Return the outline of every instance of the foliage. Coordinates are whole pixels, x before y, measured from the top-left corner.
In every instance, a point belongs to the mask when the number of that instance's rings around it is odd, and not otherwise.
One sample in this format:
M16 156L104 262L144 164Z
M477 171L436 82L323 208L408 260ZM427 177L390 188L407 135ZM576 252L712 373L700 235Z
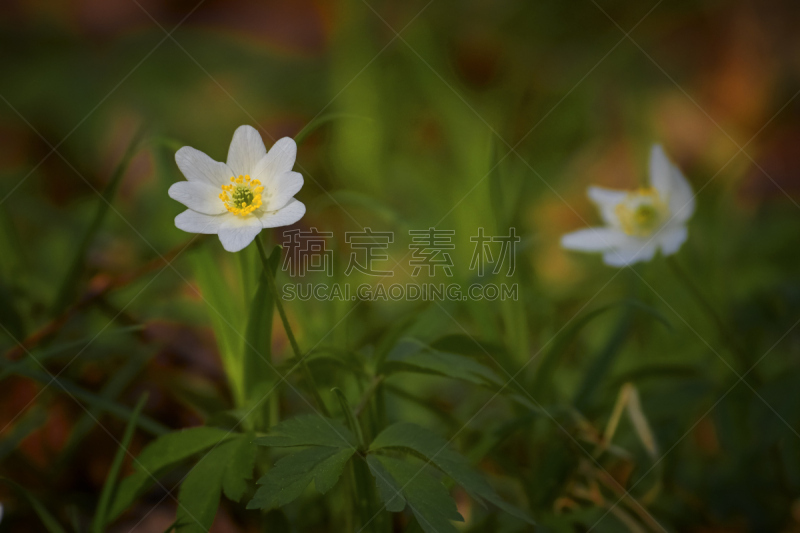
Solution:
M794 2L777 0L757 12L746 2L468 2L464 3L290 2L281 8L239 1L163 6L149 18L150 3L92 11L85 2L49 4L20 0L0 7L0 346L0 530L64 532L210 530L429 532L797 530L800 492L800 362L797 149L800 130ZM268 146L285 135L296 139L306 215L295 227L263 230L259 242L234 255L224 252L215 236L188 235L173 226L180 208L165 192L181 177L173 157L180 146L195 146L220 161L237 125L256 126ZM678 254L619 270L559 248L559 236L598 220L585 195L587 184L633 189L645 174L651 143L661 142L698 193L687 240ZM484 288L504 283L518 286L517 298L419 300L284 298L286 286L403 285L408 282ZM413 276L409 231L453 229L453 273ZM335 268L296 276L285 266L292 254L290 230L332 232L326 243ZM367 229L394 233L376 276L344 271L356 249L346 235ZM515 269L472 270L477 228L497 237L516 230Z

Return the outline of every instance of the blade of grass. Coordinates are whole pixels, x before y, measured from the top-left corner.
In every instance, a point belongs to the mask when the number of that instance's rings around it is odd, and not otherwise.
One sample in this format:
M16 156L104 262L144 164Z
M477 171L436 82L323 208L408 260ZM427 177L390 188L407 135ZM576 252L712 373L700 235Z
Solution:
M278 376L270 365L272 364L272 331L274 304L274 296L266 276L262 274L258 276L258 285L250 306L245 337L246 341L243 347L243 381L245 393L248 400L252 399L257 390L263 390L264 384L276 381ZM273 276L279 266L281 253L281 246L276 246L268 259ZM254 429L261 429L258 424Z
M98 395L110 401L115 401L122 392L141 371L145 363L144 357L131 357L124 366L113 374L103 387ZM59 458L58 466L65 466L70 463L72 456L79 447L86 435L95 427L101 414L100 409L92 408L83 415L73 427L68 441Z
M4 379L15 372L19 368L31 366L33 356L38 363L43 363L48 360L76 348L82 348L100 338L116 334L137 331L142 331L143 325L137 325L133 326L127 326L88 336L78 340L52 346L47 349L39 349L33 348L27 351L32 355L21 360L14 362L10 362L0 357L0 380Z
M582 382L575 395L573 403L578 410L584 412L596 392L605 381L607 375L611 368L616 356L626 341L632 324L632 314L630 306L626 306L623 310L617 325L608 340L600 351L592 360Z
M116 487L117 481L125 456L128 452L128 447L133 436L137 423L139 417L148 397L148 393L144 392L134 408L131 416L125 429L120 445L114 458L102 489L97 508L91 527L92 533L102 533L106 525L106 517L108 506L111 500L112 495Z
M371 122L373 120L369 117L348 113L330 113L314 119L310 122L294 136L295 143L299 145L312 133L326 123L339 119L358 119Z
M232 290L221 274L220 264L209 246L204 246L193 253L190 258L193 268L196 281L209 310L208 314L214 333L227 380L232 391L236 406L243 406L247 401L244 385L243 369L241 358L243 337L231 324L246 324L246 309L239 299L231 296Z
M33 379L41 383L48 384L52 381L59 389L90 405L126 421L130 420L133 412L129 408L86 390L63 378L53 379L53 376L45 372L36 371L31 369L18 369L15 374ZM140 416L136 424L144 431L155 436L160 436L169 432L169 428L146 416Z
M0 441L0 461L4 460L7 456L13 452L21 441L44 424L47 418L47 414L45 410L40 407L35 405L16 422L10 431L6 433L2 441Z
M22 486L10 479L4 477L0 477L0 481L10 486L17 492L27 499L33 509L49 533L67 533L58 522L46 508L35 496Z
M55 301L51 310L53 316L60 314L76 296L80 278L83 272L85 257L88 249L102 225L103 221L109 210L115 194L129 165L139 146L144 134L144 128L141 128L134 136L113 173L100 198L94 215L81 240L71 264L62 282Z

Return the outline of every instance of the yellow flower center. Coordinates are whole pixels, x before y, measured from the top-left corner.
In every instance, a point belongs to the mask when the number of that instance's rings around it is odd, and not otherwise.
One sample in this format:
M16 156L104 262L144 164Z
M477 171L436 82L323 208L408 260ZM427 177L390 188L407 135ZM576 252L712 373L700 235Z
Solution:
M660 227L668 213L667 207L660 197L658 191L651 187L642 189L629 193L625 199L615 207L615 212L621 228L626 234L641 237L647 237Z
M251 180L249 175L241 176L230 178L231 184L221 185L222 192L219 197L228 211L239 216L246 216L262 206L262 193L264 189L259 180Z

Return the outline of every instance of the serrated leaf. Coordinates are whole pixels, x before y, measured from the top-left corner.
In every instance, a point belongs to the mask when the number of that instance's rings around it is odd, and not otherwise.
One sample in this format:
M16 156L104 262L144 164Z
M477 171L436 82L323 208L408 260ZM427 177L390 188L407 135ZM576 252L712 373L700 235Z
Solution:
M413 423L397 423L387 428L374 439L370 447L370 451L374 451L387 448L396 448L410 450L424 457L459 484L478 501L486 500L494 504L510 514L533 524L532 519L525 513L501 499L493 488L482 475L471 467L465 458L449 449L445 440L434 433Z
M108 516L109 523L122 512L166 471L195 454L203 451L225 440L235 437L236 434L221 429L208 427L197 427L167 434L150 443L134 461L135 472L121 482L115 494Z
M385 505L386 510L390 512L400 512L406 507L406 501L402 494L402 487L398 485L393 478L374 454L368 454L366 460L372 474L375 479L381 498Z
M405 506L400 507L395 501L397 492L401 492L422 529L427 533L440 533L457 532L451 521L464 521L457 508L455 503L442 483L424 472L424 466L413 465L403 460L391 457L379 455L371 455L370 467L374 475L378 471L372 467L376 462L384 468L380 474L390 476L383 481L385 487L381 491L381 498L390 497L386 508L391 504L393 509L401 510Z
M346 463L355 452L355 448L342 448L323 446L317 446L294 453L282 459L257 482L261 486L248 505L247 509L257 509L268 510L280 507L293 501L300 496L313 479L317 490L321 493L327 492L338 480Z
M176 522L176 530L180 533L207 533L213 523L219 504L224 475L231 455L235 451L237 441L227 441L218 445L200 459L185 478L181 485L178 497L178 506Z
M402 370L433 373L458 379L479 385L495 385L502 386L503 382L494 371L470 357L431 349L422 344L415 341L404 341L395 346L387 358L385 365L388 371L395 370Z
M222 485L225 496L231 500L238 502L244 494L247 488L247 480L252 479L255 464L257 448L252 435L243 435L231 443L231 454L223 476Z
M263 446L276 447L309 446L313 445L343 448L355 448L358 444L352 432L338 421L317 415L302 415L282 422L270 429L269 435L257 439L256 443Z

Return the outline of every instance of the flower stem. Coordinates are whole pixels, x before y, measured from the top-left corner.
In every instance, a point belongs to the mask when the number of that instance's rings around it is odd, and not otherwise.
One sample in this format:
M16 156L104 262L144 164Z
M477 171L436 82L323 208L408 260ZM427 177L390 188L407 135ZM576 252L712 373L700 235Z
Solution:
M302 368L308 383L308 387L318 406L322 412L327 418L331 416L319 392L314 378L306 362L293 333L279 295L274 274L271 269L266 251L260 239L256 237L255 241L262 261L269 286L276 307L296 359Z
M675 275L676 275L715 324L721 337L727 345L729 349L739 360L743 372L749 371L749 359L747 354L738 344L736 336L717 312L713 306L704 295L700 289L672 256L666 258L667 263Z

